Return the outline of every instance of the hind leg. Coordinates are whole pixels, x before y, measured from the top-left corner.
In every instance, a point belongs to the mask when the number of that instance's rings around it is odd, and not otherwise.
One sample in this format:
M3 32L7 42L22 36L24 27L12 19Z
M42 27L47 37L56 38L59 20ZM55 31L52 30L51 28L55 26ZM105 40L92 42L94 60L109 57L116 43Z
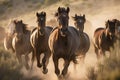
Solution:
M44 53L44 58L42 60L43 68L43 72L45 75L48 71L47 67L49 60L49 59L51 55L50 51Z
M95 52L98 60L100 58L99 49L98 48L94 46L95 50Z
M66 59L65 62L64 68L62 72L62 74L64 77L67 73L69 64L70 64L70 60Z
M16 53L17 58L19 63L22 64L22 56L20 54Z
M25 55L25 66L27 70L30 68L28 63L29 61L29 56L28 55L29 54Z
M31 70L33 68L33 64L34 64L36 54L35 50L32 51L32 54L31 63L32 61L31 66Z
M55 73L58 77L60 75L60 71L58 67L58 62L59 58L57 56L53 55L53 60L55 69Z

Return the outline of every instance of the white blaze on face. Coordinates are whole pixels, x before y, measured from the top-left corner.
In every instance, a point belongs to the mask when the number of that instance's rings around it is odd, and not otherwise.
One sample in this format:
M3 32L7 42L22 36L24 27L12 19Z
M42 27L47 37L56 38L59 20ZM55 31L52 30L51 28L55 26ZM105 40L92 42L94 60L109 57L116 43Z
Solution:
M84 22L82 21L84 20L79 20L80 23Z
M43 20L43 18L40 19Z

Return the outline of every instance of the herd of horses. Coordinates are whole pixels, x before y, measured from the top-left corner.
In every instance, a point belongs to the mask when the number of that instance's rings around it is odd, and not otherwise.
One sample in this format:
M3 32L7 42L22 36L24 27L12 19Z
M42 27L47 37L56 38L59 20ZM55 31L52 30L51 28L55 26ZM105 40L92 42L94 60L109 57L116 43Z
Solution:
M51 55L54 63L55 71L55 73L58 77L60 74L64 76L66 75L71 61L73 61L76 65L78 62L77 60L78 56L82 56L84 60L84 58L90 47L90 41L89 37L84 31L84 25L86 21L85 15L80 15L74 14L76 15L71 18L73 18L75 27L71 26L69 26L69 16L70 8L68 7L66 8L62 7L58 7L58 9L55 15L56 18L58 23L59 23L57 27L54 28L50 26L46 26L46 12L44 12L36 13L37 21L37 27L31 30L27 29L27 24L23 23L23 21L21 20L12 20L8 28L9 28L6 36L4 40L4 46L6 50L7 50L11 49L15 54L16 52L16 56L20 64L21 62L22 64L22 55L26 56L25 57L25 61L24 66L25 64L26 69L30 69L30 67L28 63L29 61L29 54L32 53L31 63L31 67L32 67L35 59L37 59L37 67L41 68L42 66L43 70L43 72L45 75L48 71L47 66L49 62ZM116 19L112 19L114 20L108 20L105 25L105 28L97 28L94 33L93 42L94 42L95 52L98 58L102 55L105 55L105 51L110 51L110 47L115 47L113 46L117 39L119 39L120 29L120 21ZM60 58L63 58L64 60L64 67L61 74L58 67ZM40 61L41 59L40 54L44 54L42 61Z

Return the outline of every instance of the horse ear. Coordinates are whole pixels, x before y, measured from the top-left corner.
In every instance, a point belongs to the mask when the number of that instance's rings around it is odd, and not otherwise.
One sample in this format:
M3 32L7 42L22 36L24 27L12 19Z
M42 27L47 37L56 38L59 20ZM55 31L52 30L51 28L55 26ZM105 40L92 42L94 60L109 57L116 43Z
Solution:
M71 8L67 7L67 13L69 13L70 9Z
M107 29L109 26L109 22L111 22L109 20L105 22L107 23L105 25Z
M46 12L44 12L44 16L46 16Z
M20 19L20 23L23 23L22 19L21 21Z
M85 14L83 14L84 19L85 18Z
M14 24L16 24L16 20L13 20Z
M60 13L61 12L61 8L59 6L58 8L58 13Z
M75 14L75 17L77 17L77 14Z
M36 14L37 18L39 15L38 11Z

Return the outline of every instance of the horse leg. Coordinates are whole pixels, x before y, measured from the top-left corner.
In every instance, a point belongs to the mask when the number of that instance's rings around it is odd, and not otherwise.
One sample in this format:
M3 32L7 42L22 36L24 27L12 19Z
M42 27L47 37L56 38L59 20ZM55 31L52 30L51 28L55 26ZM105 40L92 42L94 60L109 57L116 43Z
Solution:
M32 63L31 68L32 70L33 66L35 59L35 54L36 54L35 50L32 50L32 55L31 61Z
M101 58L100 57L98 48L94 46L96 55L97 55L97 59Z
M42 66L42 64L40 64L40 55L39 50L36 50L36 54L37 62L37 67L41 68Z
M23 66L22 60L22 56L18 53L17 55L16 53L16 56L20 65Z
M60 71L58 67L58 62L59 58L57 56L53 55L53 60L55 68L55 73L58 77L60 73Z
M62 70L62 74L64 77L67 73L69 64L70 64L70 60L66 59L65 61L65 65L63 71Z
M105 56L105 51L101 49L100 48L99 52L101 56Z
M25 54L25 66L27 70L30 68L28 63L29 59L28 53L26 56Z
M48 71L47 67L49 60L49 59L51 55L50 51L44 53L44 58L42 60L43 68L43 72L45 75Z

